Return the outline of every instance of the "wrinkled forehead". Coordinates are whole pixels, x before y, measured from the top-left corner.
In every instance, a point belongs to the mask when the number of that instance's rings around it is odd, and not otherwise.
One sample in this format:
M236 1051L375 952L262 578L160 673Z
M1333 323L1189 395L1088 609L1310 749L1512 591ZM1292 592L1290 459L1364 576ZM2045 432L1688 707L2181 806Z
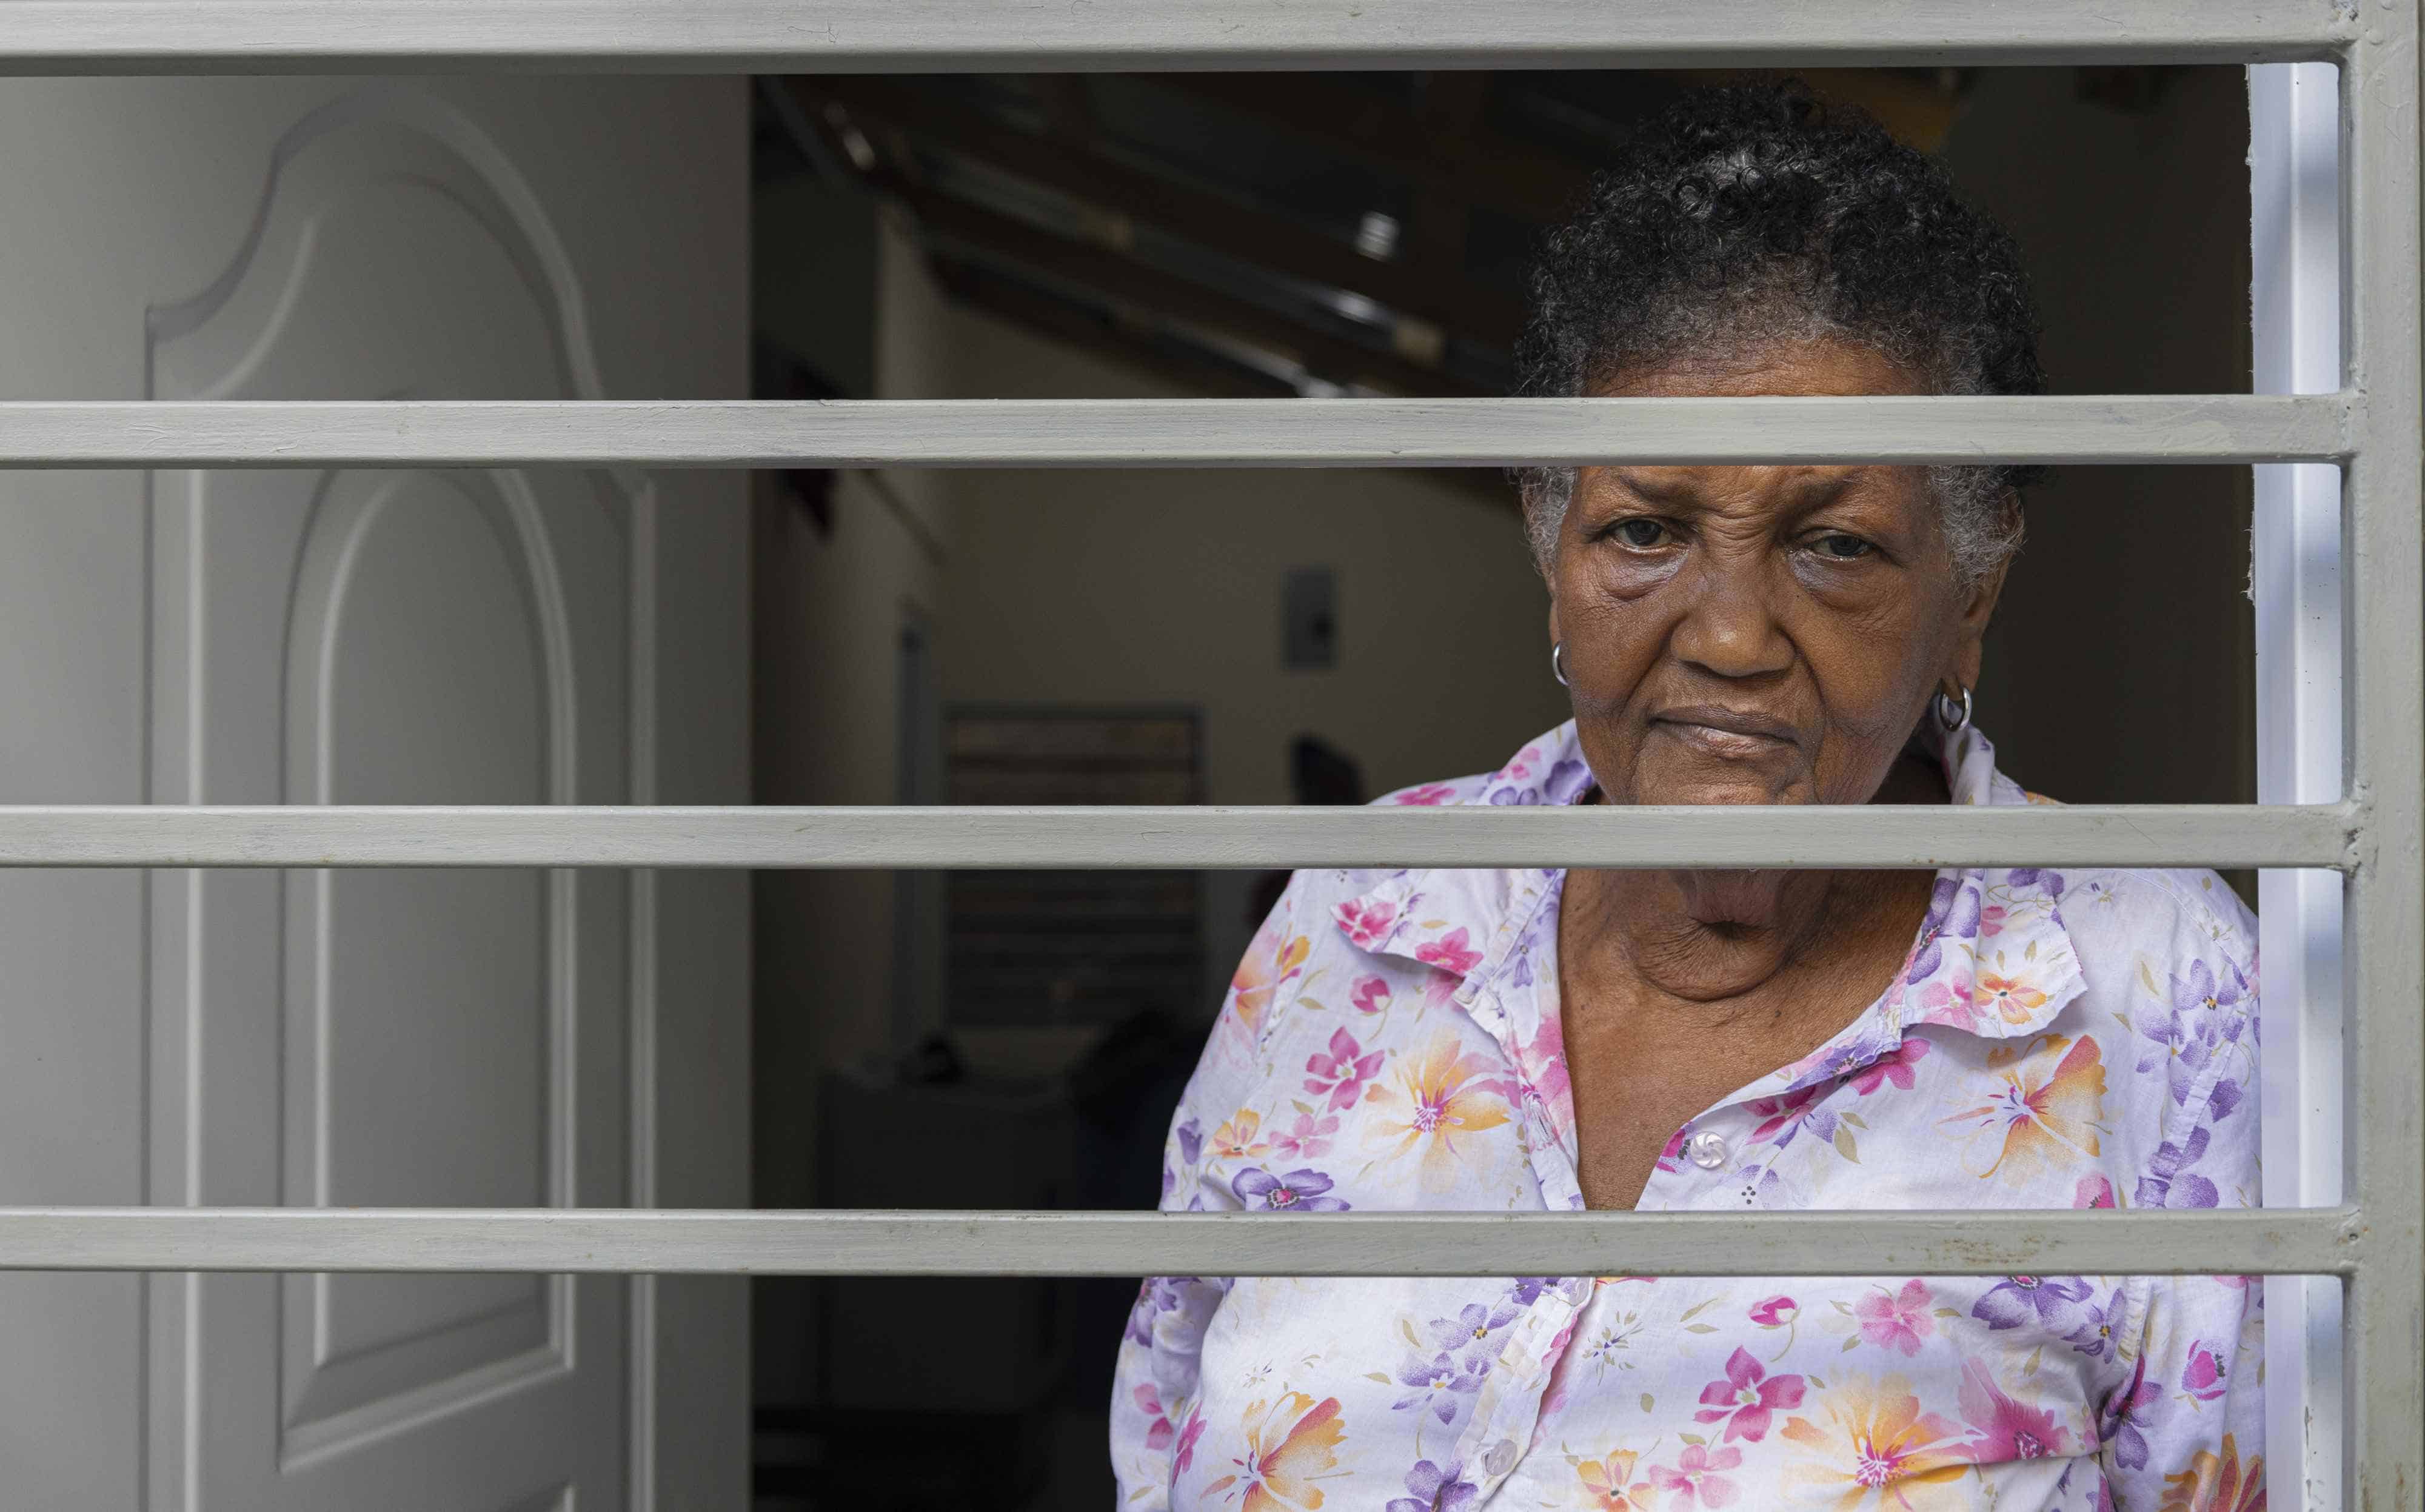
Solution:
M1609 510L1646 508L1667 516L1716 515L1794 519L1833 507L1885 522L1929 515L1926 470L1913 466L1876 464L1801 464L1782 465L1600 466L1579 469L1575 492L1582 524Z
M1923 394L1934 391L1917 372L1872 345L1845 336L1824 334L1800 339L1696 346L1606 373L1592 385L1593 395L1610 397L1865 396Z

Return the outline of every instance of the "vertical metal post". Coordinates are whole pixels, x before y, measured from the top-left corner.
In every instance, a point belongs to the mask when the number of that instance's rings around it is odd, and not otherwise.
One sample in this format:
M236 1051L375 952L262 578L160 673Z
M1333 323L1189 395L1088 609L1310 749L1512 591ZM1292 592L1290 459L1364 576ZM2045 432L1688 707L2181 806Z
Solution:
M2425 1486L2425 1383L2419 1375L2420 1323L2425 1321L2425 1118L2420 1118L2420 1082L2425 1080L2425 1012L2420 1012L2417 952L2425 936L2425 878L2419 820L2425 793L2425 501L2420 501L2419 241L2417 0L2375 0L2360 8L2362 34L2343 60L2342 125L2346 178L2344 348L2348 389L2363 395L2344 491L2348 550L2345 732L2350 793L2364 808L2361 865L2352 874L2344 924L2351 1007L2345 1133L2348 1193L2366 1213L2364 1245L2346 1295L2347 1484L2361 1512L2416 1508Z
M2258 801L2267 803L2337 802L2345 796L2341 469L2334 464L2296 463L2256 466L2254 591L2256 631ZM2332 63L2269 63L2249 69L2255 385L2259 393L2335 394L2342 387L2339 70ZM2344 1155L2339 1117L2346 1101L2342 960L2343 878L2335 871L2271 869L2260 873L2258 907L2266 1019L2261 1096L2264 1206L2331 1207L2343 1201ZM2338 1277L2271 1276L2264 1280L2267 1483L2271 1505L2288 1512L2340 1506L2344 1444L2342 1282Z

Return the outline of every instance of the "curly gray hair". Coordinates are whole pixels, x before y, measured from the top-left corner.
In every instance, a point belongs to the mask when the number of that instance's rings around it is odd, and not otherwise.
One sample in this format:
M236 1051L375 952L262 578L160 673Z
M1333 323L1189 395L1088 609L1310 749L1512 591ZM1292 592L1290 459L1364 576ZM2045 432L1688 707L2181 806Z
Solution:
M1547 239L1533 277L1531 318L1518 348L1519 393L1576 396L1691 356L1833 339L1870 345L1916 377L1926 393L1967 394L2043 393L2034 310L2011 236L1959 197L1942 169L1857 111L1821 107L1797 83L1699 90L1643 131L1599 176L1580 212ZM2045 475L2035 467L1950 465L1927 469L1958 578L1974 583L2009 560L2023 536L2019 491ZM1576 477L1570 466L1518 469L1529 539L1537 563L1549 571Z

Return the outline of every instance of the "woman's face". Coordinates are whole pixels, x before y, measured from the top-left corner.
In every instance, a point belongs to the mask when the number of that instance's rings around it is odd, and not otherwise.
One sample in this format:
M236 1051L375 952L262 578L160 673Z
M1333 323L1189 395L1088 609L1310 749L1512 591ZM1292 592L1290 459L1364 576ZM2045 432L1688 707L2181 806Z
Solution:
M1867 803L1878 791L1935 690L1945 683L1972 687L2001 571L1967 590L1957 585L1947 540L1919 467L1865 466L1586 467L1579 471L1551 573L1550 636L1562 643L1582 749L1607 799L1635 805ZM1903 372L1870 346L1823 341L1772 348L1724 361L1669 365L1602 391L1627 396L1899 394L1919 392Z

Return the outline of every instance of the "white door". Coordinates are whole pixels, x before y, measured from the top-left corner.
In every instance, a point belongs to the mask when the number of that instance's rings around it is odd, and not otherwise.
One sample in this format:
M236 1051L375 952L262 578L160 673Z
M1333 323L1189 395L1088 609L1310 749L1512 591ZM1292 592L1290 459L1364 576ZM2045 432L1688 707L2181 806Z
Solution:
M737 879L589 871L159 872L141 884L143 1060L128 1086L95 1066L90 1092L144 1127L143 1200L217 1205L595 1205L743 1201L744 901ZM140 599L117 607L147 628L145 794L153 802L490 803L745 800L739 479L544 471L390 472L165 472L143 481ZM171 177L191 140L134 155L123 108L86 170L99 185L45 240L135 234L178 248L145 265L143 298L94 340L131 339L150 398L629 397L741 390L743 132L735 82L565 81L351 86L289 81L111 82L135 128L203 137L209 183ZM739 1281L674 1290L606 1277L159 1276L140 1284L132 1433L72 1445L88 1473L34 1478L72 1489L68 1504L188 1512L532 1512L741 1504L745 1436ZM104 929L20 949L108 949ZM57 559L52 591L78 597L77 562ZM121 571L92 575L90 592L125 594ZM9 376L19 392L97 394ZM44 1200L125 1200L52 1185ZM40 1374L52 1361L17 1358L0 1373ZM727 692L701 716L699 687Z

